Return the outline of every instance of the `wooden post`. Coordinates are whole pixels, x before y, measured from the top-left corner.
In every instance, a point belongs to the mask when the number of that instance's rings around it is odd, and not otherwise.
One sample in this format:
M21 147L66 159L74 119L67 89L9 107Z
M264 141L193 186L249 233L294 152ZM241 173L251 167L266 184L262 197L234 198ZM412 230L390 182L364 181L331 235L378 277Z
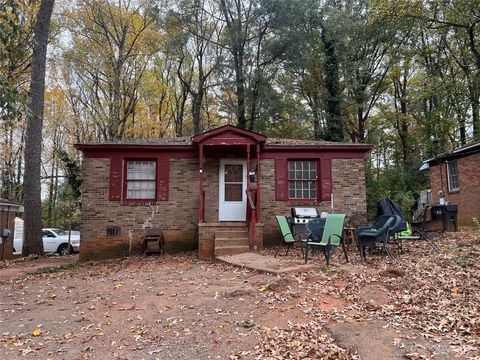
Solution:
M257 165L256 178L257 184L256 182L257 187L256 196L256 217L257 221L260 221L261 217L260 204L260 144L256 143L256 149Z
M247 189L249 189L251 185L250 180L250 171L251 167L250 160L250 145L248 144L246 145L247 155Z

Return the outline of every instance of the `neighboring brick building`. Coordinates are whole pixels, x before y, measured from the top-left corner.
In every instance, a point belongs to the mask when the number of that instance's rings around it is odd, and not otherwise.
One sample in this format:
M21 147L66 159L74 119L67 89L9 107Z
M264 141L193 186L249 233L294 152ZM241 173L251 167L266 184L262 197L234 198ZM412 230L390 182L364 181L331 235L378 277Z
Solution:
M330 211L333 193L334 211L366 218L366 204L364 159L371 145L313 141L268 139L263 135L226 125L217 129L188 138L138 140L76 145L84 154L80 260L106 258L137 253L146 228L158 227L163 230L167 252L198 248L200 257L210 257L217 254L260 248L264 245L279 243L280 235L274 216L280 214L289 215L291 206L317 207L320 211Z
M9 259L13 259L13 244L14 230L15 218L16 214L23 211L23 207L22 205L6 199L0 198L0 236L1 240L0 249L0 260ZM3 233L4 229L8 229L10 233L9 232L8 236L3 237Z
M452 204L458 205L458 224L467 226L473 224L473 218L480 219L480 142L476 142L457 149L449 153L443 154L425 161L422 169L429 169L432 195L432 202L437 205L440 201L440 192L442 192L446 201Z

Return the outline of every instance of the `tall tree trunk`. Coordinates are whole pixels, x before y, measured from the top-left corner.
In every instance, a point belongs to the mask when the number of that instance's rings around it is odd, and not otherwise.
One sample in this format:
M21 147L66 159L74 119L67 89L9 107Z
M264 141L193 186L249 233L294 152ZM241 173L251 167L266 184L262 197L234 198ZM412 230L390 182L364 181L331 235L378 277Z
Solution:
M236 80L237 109L237 117L238 127L244 129L246 128L245 103L245 80L243 72L243 66L244 68L243 59L243 51L241 48L240 44L237 43L235 44L234 57Z
M25 193L24 204L25 209L23 253L25 255L35 254L43 256L44 252L43 246L42 235L41 192L40 170L41 166L42 135L44 104L45 77L46 65L46 58L48 39L50 21L54 4L54 0L42 0L39 9L34 30L34 37L32 61L31 66L31 79L28 104L29 110L27 121L25 143L25 165L24 188Z
M470 89L470 97L472 116L473 132L473 136L475 140L480 139L480 70L479 70L476 77L473 79L473 83Z
M341 115L340 102L340 92L339 67L334 39L330 39L325 28L322 28L321 38L324 45L325 63L324 67L325 71L325 84L327 92L326 97L326 108L327 112L325 140L342 141L344 140L344 132Z

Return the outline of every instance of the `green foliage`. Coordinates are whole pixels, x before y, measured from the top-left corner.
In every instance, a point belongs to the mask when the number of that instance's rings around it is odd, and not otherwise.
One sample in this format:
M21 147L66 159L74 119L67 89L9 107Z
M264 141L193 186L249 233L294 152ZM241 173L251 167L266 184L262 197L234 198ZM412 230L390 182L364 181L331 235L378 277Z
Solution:
M29 44L31 30L28 23L28 13L24 12L26 5L21 1L0 1L0 119L11 121L20 115L24 110L24 104L26 100L26 92L22 89L21 85L27 75L28 59L31 54Z
M68 154L65 150L60 149L58 152L60 160L62 161L66 171L66 177L67 183L70 187L73 198L75 201L79 201L81 194L82 178L80 165L77 159L75 159Z
M40 274L52 274L64 272L66 270L71 270L88 266L92 265L91 264L90 262L86 262L82 263L74 262L75 263L70 263L59 265L61 266L46 267L40 268L31 273L31 274L35 275Z

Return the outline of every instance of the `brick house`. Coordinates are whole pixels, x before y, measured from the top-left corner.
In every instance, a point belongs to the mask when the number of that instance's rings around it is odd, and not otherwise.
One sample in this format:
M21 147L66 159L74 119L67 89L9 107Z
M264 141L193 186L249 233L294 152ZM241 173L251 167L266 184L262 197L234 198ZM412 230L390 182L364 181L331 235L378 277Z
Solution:
M469 226L473 224L473 218L480 219L480 178L478 174L480 174L480 141L479 141L453 150L453 151L424 161L421 170L429 169L432 197L432 202L437 205L440 201L440 192L442 192L446 201L450 203L458 205L458 213L457 217L459 225Z
M0 198L0 236L1 240L0 245L0 260L9 259L13 259L13 242L14 232L15 218L16 214L23 211L23 205L6 199ZM10 233L6 236L2 236L4 229L8 229Z
M188 138L156 139L98 143L76 144L84 155L82 167L84 181L81 214L81 240L80 259L84 260L123 256L140 252L145 229L155 227L163 229L166 251L198 249L199 256L208 257L234 251L247 251L279 242L279 232L274 215L288 215L292 206L315 207L322 211L330 211L333 197L334 211L366 218L366 203L364 159L371 145L314 141L273 139L228 125Z

